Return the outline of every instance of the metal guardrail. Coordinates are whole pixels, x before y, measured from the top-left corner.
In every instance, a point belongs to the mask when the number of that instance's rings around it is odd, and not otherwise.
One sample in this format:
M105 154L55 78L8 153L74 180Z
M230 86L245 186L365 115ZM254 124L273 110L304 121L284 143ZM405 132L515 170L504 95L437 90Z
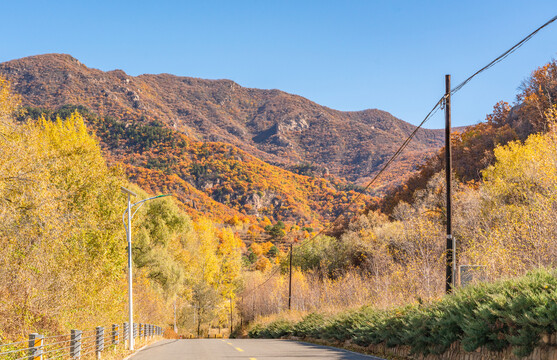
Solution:
M36 333L29 334L28 339L12 343L0 344L0 359L5 360L39 360L70 359L79 359L94 355L96 359L100 359L103 351L109 348L113 348L121 344L128 348L128 339L130 328L128 323L123 323L122 327L118 324L112 324L110 328L98 327L92 330L83 331L76 329L71 330L71 334L66 334L46 336ZM164 335L162 327L151 324L137 323L133 323L133 338L150 339Z

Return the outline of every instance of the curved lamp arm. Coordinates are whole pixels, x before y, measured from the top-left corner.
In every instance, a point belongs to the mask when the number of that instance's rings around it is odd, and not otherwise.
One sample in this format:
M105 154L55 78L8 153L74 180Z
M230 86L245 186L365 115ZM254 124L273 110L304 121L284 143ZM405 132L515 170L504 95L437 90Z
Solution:
M145 199L135 203L130 206L130 209L137 205L139 205L140 206L136 209L135 210L131 216L132 219L136 213L143 204L147 201L159 198L170 196L172 196L172 194L162 194L164 195L159 195ZM128 211L127 207L123 214L122 218L124 225L127 231L127 227L125 218L126 214Z

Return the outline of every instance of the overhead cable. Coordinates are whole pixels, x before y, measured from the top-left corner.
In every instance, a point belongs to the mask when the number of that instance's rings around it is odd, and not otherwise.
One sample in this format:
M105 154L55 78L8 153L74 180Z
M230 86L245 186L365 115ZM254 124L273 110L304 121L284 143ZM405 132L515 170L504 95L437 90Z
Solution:
M373 178L356 197L352 198L350 202L342 210L329 225L324 228L306 242L305 242L295 248L300 248L315 240L316 238L332 228L335 224L349 209L352 205L362 197L365 193L376 181L403 151L421 128L441 107L444 103L446 96L444 94L420 123L406 139L397 150ZM476 76L490 68L504 59L523 45L533 37L541 30L557 20L557 16L555 16L548 21L489 63L477 71L450 91L453 95L460 90ZM242 296L246 296L255 291L268 282L281 269L278 266L269 276L268 278L256 287L248 291L248 292ZM290 250L286 255L290 255Z

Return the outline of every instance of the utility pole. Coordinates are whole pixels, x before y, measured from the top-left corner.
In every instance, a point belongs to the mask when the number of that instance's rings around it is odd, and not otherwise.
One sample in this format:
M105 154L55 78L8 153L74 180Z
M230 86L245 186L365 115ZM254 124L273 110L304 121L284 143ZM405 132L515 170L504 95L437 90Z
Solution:
M244 328L243 327L243 312L245 311L244 302L244 298L242 295L241 300L241 310L239 311L240 321L240 329Z
M232 334L233 330L233 311L232 296L230 296L230 334Z
M176 298L174 301L174 331L177 335L177 331L178 329L177 330L176 314Z
M291 310L291 304L292 284L292 264L293 250L293 246L291 243L290 247L289 268L289 286L288 305L288 309Z
M452 233L452 190L451 183L452 167L451 144L451 75L445 75L445 87L446 87L444 104L445 108L445 158L446 162L445 166L446 178L446 293L450 293L454 286L454 279L456 262L455 259L455 242Z

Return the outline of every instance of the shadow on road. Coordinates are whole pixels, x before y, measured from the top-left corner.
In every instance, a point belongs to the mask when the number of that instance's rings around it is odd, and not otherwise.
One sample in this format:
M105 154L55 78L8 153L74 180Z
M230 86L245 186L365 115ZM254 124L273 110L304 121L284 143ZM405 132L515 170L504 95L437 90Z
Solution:
M327 349L328 353L329 353L333 356L335 356L334 359L343 360L358 360L362 359L371 360L385 360L380 358L369 355L363 354L358 353L346 350L333 347L304 342L300 341L290 340L285 341L291 341L296 343L307 348L319 350Z

